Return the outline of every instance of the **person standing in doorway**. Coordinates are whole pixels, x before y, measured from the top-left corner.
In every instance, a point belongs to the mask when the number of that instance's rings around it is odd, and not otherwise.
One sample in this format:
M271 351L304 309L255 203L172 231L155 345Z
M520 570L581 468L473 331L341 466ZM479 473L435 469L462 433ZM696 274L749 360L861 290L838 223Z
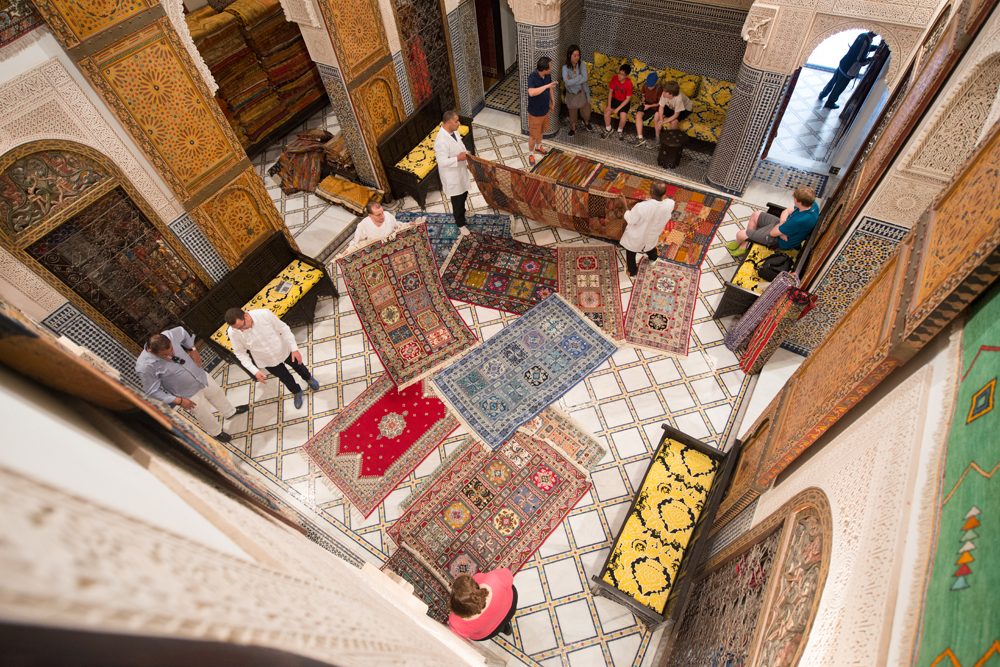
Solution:
M845 55L840 61L838 67L833 76L822 90L818 97L821 101L830 95L823 107L829 109L835 109L839 108L837 101L840 95L846 88L850 81L858 76L862 67L873 59L868 54L877 48L872 42L876 35L872 30L858 36L854 41Z
M578 45L574 44L568 48L566 62L562 68L562 78L565 89L564 101L568 109L570 121L570 129L568 135L572 137L576 133L578 117L582 117L586 131L593 131L590 123L591 105L591 94L588 82L588 71L586 65L581 59L581 53Z
M291 329L268 309L254 309L246 312L240 308L229 308L225 314L226 322L230 325L227 331L236 357L258 382L265 382L266 376L258 366L262 366L278 378L293 395L293 402L296 409L301 409L304 402L304 392L292 376L289 367L294 370L307 384L314 391L319 389L320 384L305 365Z
M467 150L459 135L460 119L457 111L449 110L443 114L442 123L434 142L435 156L443 193L450 198L454 219L461 235L469 234L466 224L466 203L469 186L469 173L466 159Z
M230 442L231 436L223 431L223 421L214 415L213 407L226 419L248 412L248 405L234 407L228 399L225 392L202 367L202 360L194 345L194 336L182 327L176 327L151 336L137 359L135 369L147 396L189 411L208 434L221 442Z
M543 56L536 62L536 70L529 75L527 82L528 104L528 122L529 136L528 147L530 164L535 165L534 151L544 156L546 152L542 146L542 139L545 126L549 115L554 108L555 98L551 90L558 84L551 78L551 59Z
M625 213L626 228L619 243L626 250L626 266L629 277L634 278L637 273L637 253L645 253L650 263L658 260L657 246L659 238L671 216L675 205L674 201L666 197L666 182L659 181L652 184L650 188L650 199L638 203Z

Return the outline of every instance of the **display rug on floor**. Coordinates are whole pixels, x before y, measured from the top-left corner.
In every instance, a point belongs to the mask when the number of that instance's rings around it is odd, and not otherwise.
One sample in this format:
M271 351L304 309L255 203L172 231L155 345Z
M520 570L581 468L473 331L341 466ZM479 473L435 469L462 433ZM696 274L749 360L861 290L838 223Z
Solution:
M399 547L380 569L384 572L393 572L413 586L413 594L428 605L427 615L441 623L446 624L450 610L450 588L441 581L440 577L429 569L407 549Z
M557 290L557 249L524 243L510 238L483 235L473 232L462 237L453 250L441 273L441 279L448 296L453 299L517 314L523 314Z
M304 446L304 451L326 476L365 517L371 514L388 494L392 492L459 424L440 400L426 391L423 382L417 382L400 391L388 375L382 375L351 403L335 415L331 421Z
M700 272L697 268L659 261L651 263L645 259L641 264L631 294L625 321L625 341L632 345L687 357L700 277Z
M707 455L670 438L666 438L654 454L650 467L637 494L633 507L612 549L603 580L658 613L663 613L687 546L702 511L718 467L718 462Z
M601 444L570 416L553 406L546 409L520 427L520 431L545 441L558 449L569 459L589 471L594 469L604 458L608 452Z
M623 317L619 279L618 252L613 246L590 244L579 246L561 246L556 249L558 257L558 282L560 295L572 304L607 334L618 341L624 339Z
M423 486L402 516L388 530L389 537L398 545L404 545L449 582L461 574L470 575L505 567L515 572L535 553L549 535L590 488L589 476L543 440L518 433L494 451L471 439Z
M618 349L615 343L556 293L541 303L435 375L430 382L435 390L473 432L491 447L497 448L521 426L557 400L609 358Z
M740 358L740 366L748 375L760 372L764 365L791 330L795 323L815 305L816 297L808 292L797 288L790 288L782 295L774 306L764 317L748 341L744 352Z
M426 224L430 242L434 250L434 255L439 267L443 267L451 250L460 236L459 230L451 213L430 213L418 211L406 211L396 214L396 219L402 223L410 223L422 217L426 219ZM510 216L506 214L476 214L466 218L467 227L470 231L489 236L511 238L510 228L511 224Z
M476 338L446 295L440 279L425 225L421 224L402 229L391 239L375 242L337 260L355 309L368 338L393 381L402 388L428 375L475 344Z

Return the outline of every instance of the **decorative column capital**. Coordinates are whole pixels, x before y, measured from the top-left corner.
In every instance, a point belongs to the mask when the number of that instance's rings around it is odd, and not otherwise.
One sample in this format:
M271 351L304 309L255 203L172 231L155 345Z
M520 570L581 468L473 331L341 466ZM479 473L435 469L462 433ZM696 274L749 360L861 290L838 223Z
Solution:
M516 22L536 26L552 26L559 24L561 4L560 0L506 0L511 8Z

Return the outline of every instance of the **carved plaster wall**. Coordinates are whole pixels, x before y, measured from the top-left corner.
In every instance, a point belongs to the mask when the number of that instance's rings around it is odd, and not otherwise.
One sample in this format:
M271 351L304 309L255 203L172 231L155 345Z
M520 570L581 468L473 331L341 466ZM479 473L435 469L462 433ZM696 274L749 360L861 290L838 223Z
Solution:
M154 210L160 219L166 223L176 218L183 211L175 199L159 188L58 59L51 59L11 80L0 85L0 155L20 145L41 139L66 139L86 145L104 154L119 167Z
M0 247L0 297L35 319L40 320L63 305L67 300L15 257L4 249Z
M197 49L184 16L184 8L182 0L161 0L161 4L168 18L195 66L204 79L210 93L214 95L218 89L218 85L204 59Z

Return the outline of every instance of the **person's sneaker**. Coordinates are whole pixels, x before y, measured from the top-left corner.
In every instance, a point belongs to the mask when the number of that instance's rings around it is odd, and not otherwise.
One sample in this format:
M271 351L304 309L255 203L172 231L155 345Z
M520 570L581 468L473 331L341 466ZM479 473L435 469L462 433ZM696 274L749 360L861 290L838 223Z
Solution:
M576 133L574 129L572 128L570 128L568 134L568 136L572 137L575 136Z
M586 123L583 129L587 132L589 133L594 131L594 129L591 123Z
M465 226L461 226L460 228L459 226L459 234L462 236L468 236L470 233L469 229Z
M295 393L293 399L293 404L296 409L302 409L304 402L304 391L300 391Z
M737 241L726 242L725 246L729 252L732 256L736 257L738 252L740 252L741 248L741 242Z
M223 443L228 443L232 441L232 436L223 431L218 434L215 439Z
M618 131L618 139L621 141L625 140L624 139L624 132L622 131Z
M605 129L601 131L601 138L604 139L608 138L612 132L613 131L609 128L605 128Z
M250 410L248 404L243 404L235 408L234 416L246 413Z
M838 109L841 107L837 104L830 104L828 103L823 106L823 108L828 109Z
M319 390L320 384L318 380L313 375L307 382L308 386L314 391Z
M646 138L638 138L638 139L635 143L636 147L644 147L647 143L645 139Z

